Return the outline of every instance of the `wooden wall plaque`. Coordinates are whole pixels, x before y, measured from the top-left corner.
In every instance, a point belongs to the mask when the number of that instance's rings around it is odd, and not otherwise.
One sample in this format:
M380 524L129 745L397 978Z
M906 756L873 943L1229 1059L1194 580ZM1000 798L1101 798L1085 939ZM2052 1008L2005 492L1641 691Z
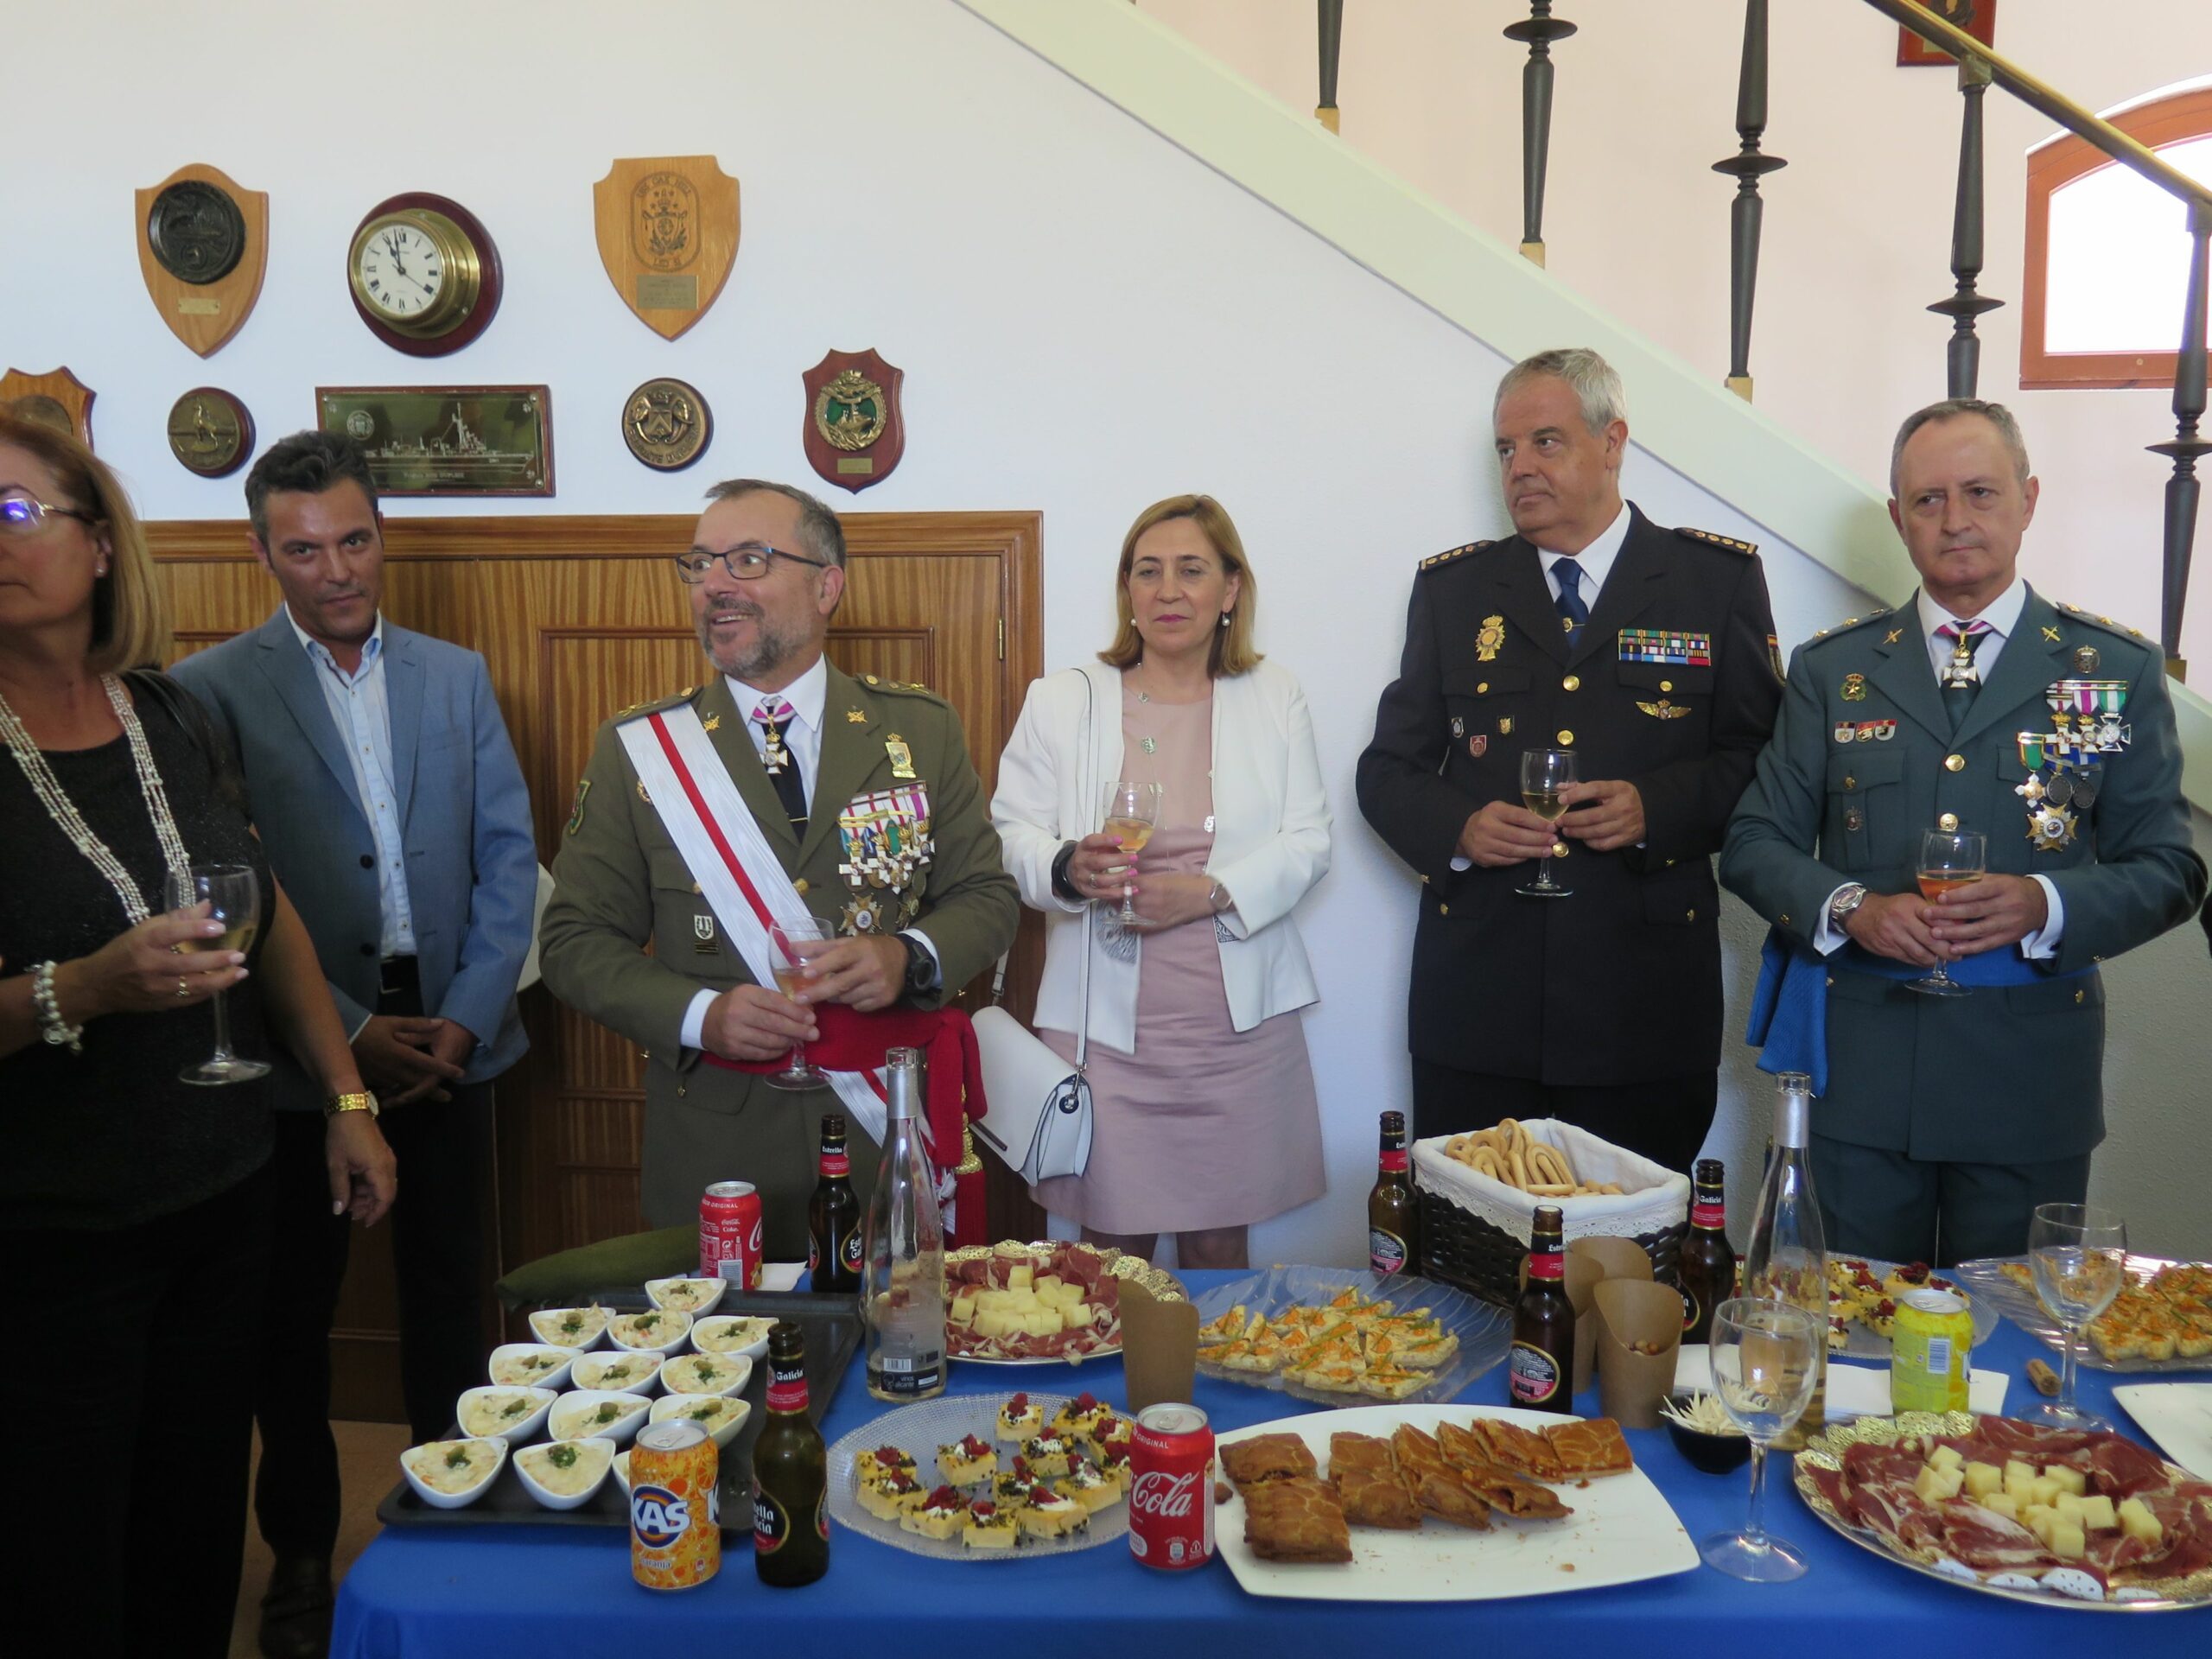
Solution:
M96 394L64 365L44 374L34 375L11 368L0 377L0 411L73 432L89 448L93 446L88 415Z
M1942 20L1967 32L1980 43L1993 48L1997 0L1918 0L1923 8ZM1952 67L1956 60L1905 26L1900 26L1897 67Z
M268 264L268 194L245 189L218 168L202 163L182 167L158 184L136 192L137 238L142 275L162 322L190 349L205 359L218 351L241 328L257 301Z
M619 296L647 327L671 341L690 329L715 301L729 277L740 239L739 181L723 173L712 156L619 159L594 187L595 234L603 264Z

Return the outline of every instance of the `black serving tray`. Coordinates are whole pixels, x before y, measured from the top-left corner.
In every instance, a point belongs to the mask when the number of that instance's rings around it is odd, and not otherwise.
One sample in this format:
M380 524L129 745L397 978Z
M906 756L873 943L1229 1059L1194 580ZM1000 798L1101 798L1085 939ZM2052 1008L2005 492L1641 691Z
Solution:
M512 1466L497 1474L490 1490L467 1508L443 1510L423 1503L402 1478L385 1496L376 1514L386 1526L455 1528L524 1524L627 1528L629 1520L626 1496L612 1474L590 1501L571 1510L550 1510L536 1503ZM794 1320L804 1331L810 1417L819 1426L861 1341L862 1330L855 1296L731 1290L726 1292L708 1317L737 1314ZM763 1355L741 1395L753 1409L720 1459L720 1522L724 1534L750 1533L752 1450L766 1419L766 1361ZM640 1289L625 1287L579 1300L577 1306L594 1302L620 1313L642 1311L650 1305ZM457 1425L448 1437L461 1438Z

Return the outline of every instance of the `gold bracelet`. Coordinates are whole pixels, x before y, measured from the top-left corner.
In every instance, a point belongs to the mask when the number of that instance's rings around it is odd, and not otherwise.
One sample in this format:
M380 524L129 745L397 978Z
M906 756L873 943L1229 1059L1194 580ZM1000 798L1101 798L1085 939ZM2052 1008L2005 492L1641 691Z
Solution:
M378 1114L379 1108L377 1097L368 1091L361 1090L327 1096L324 1110L327 1119L334 1117L342 1113L365 1110L373 1120Z

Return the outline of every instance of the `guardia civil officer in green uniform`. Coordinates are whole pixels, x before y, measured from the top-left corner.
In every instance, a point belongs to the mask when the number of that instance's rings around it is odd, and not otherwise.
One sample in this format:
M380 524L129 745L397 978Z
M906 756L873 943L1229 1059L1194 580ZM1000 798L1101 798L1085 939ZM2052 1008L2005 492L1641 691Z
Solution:
M808 493L780 484L740 479L715 486L689 551L677 558L701 642L717 672L694 691L620 714L600 729L552 869L557 885L541 928L541 971L556 996L647 1051L641 1201L649 1224L665 1228L692 1217L707 1182L737 1177L763 1192L769 1258L804 1258L821 1115L841 1105L830 1091L779 1091L758 1075L701 1065L702 1052L746 1063L779 1059L819 1033L810 1008L755 982L646 791L621 737L626 724L689 705L780 868L813 913L849 936L810 963L818 976L809 1002L842 1002L861 1012L938 1006L1009 947L1020 903L953 708L922 688L843 674L823 658L827 626L846 588L844 537L836 515ZM908 836L922 828L931 850L918 865L879 857L892 827ZM854 1185L866 1194L877 1152L856 1121L850 1125Z
M1773 924L1752 1027L1765 1070L1810 1071L1816 1094L1810 1155L1830 1245L1858 1255L1938 1263L2024 1251L2035 1205L2083 1198L2093 1149L2104 1135L2100 1084L2106 1010L2099 964L2186 919L2203 897L2207 873L2191 846L2175 721L2158 646L2128 627L2044 599L2017 574L2018 556L2039 490L2017 423L2001 404L1959 398L1926 407L1905 420L1893 448L1890 512L1923 584L1903 606L1823 631L1795 654L1775 734L1731 823L1721 880ZM1984 834L1988 874L1927 903L1916 889L1922 836L1931 830ZM1929 995L1910 988L1940 961L1966 995Z

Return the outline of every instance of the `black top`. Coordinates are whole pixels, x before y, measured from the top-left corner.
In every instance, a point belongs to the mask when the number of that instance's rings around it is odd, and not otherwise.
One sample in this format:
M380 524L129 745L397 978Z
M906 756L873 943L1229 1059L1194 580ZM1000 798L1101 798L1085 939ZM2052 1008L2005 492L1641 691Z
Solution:
M0 1227L117 1229L181 1210L226 1191L258 1169L272 1150L272 1128L264 1081L205 1088L179 1082L178 1072L214 1049L213 1010L207 1000L168 1012L113 1014L86 1025L81 1056L39 1039L0 1061L0 1121L5 1123L8 1154L0 1160ZM59 963L91 954L126 929L129 921L110 883L50 817L12 754L0 752L0 972L13 976L47 959ZM266 1052L257 974L275 892L266 861L243 816L219 794L210 757L155 696L134 700L183 843L193 863L251 864L263 883L263 927L248 957L254 975L227 995L232 1052L255 1057ZM166 868L124 736L90 750L48 753L48 762L79 813L133 877L157 914L162 908Z

